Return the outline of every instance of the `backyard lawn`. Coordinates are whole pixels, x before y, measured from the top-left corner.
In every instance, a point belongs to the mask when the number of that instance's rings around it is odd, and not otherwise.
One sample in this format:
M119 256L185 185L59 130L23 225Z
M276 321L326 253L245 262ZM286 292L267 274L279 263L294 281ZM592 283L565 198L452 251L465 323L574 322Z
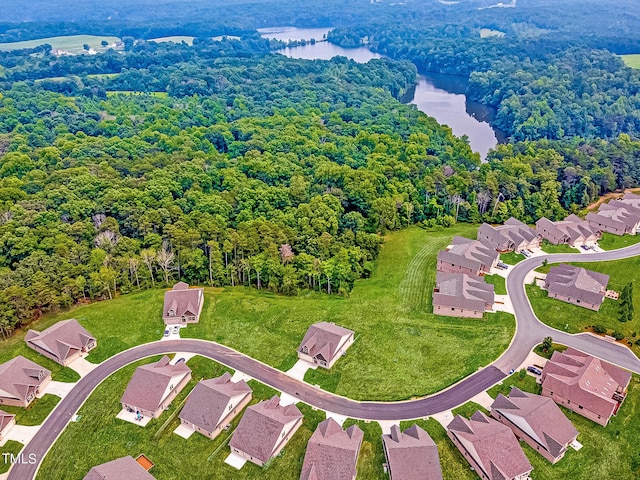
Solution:
M0 448L0 474L6 473L9 469L11 465L10 461L4 460L4 454L11 454L16 455L23 449L23 444L15 441L10 440L5 443L5 445Z
M604 250L612 250L629 246L640 242L640 235L615 235L604 232L601 238L598 242L599 247Z
M541 245L541 250L545 252L550 254L555 253L577 253L578 249L572 247L566 244L554 245L545 240Z
M16 416L16 424L27 426L32 426L41 424L55 407L60 402L61 398L52 394L46 394L41 398L37 398L26 408L14 406L3 405L1 409Z
M515 265L520 262L524 260L525 260L526 257L520 254L513 252L507 252L509 253L504 253L500 255L500 261L501 261L506 264L511 265Z
M497 295L506 295L507 293L506 286L506 282L505 278L499 275L495 274L493 275L485 275L484 278L487 283L494 285L494 293Z

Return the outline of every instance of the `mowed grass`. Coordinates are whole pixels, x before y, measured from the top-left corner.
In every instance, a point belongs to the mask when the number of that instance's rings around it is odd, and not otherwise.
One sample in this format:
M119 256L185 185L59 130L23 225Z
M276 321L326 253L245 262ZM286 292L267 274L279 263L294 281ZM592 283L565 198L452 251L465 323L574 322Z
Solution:
M4 43L0 43L0 51L8 51L29 48L33 48L45 44L49 44L54 49L59 49L78 53L83 50L83 45L87 44L92 48L97 50L104 49L101 44L103 40L108 42L110 45L121 40L119 37L111 36L75 35L69 36L58 36L26 41Z
M18 425L31 426L40 425L47 417L59 402L60 402L61 398L52 394L46 394L40 398L36 398L27 408L4 405L0 408L8 413L16 415L16 422Z
M501 261L506 264L511 265L515 265L520 262L526 259L523 255L513 252L507 252L509 253L504 253L500 255L500 261Z
M6 460L4 454L7 454L16 456L23 448L23 444L16 441L8 440L4 446L0 447L0 474L6 473L9 469L11 465L10 457Z
M566 244L554 245L545 240L541 245L541 250L545 252L550 254L555 253L576 253L578 250Z
M625 55L621 55L622 60L623 60L626 65L632 68L636 68L636 69L640 68L640 54L629 54Z
M167 42L180 43L184 42L189 45L192 45L195 37L191 36L169 36L165 37L162 37L150 39L146 41L160 43Z
M620 236L604 232L601 238L598 242L598 246L604 250L610 250L627 247L636 244L640 242L640 235L629 235L629 234Z
M507 293L506 286L506 282L505 278L499 275L495 274L493 275L485 275L484 278L487 283L494 285L494 293L498 295L506 295Z
M508 396L512 388L515 387L523 391L537 394L541 394L541 386L536 383L536 378L531 375L527 374L526 370L522 369L503 380L501 383L494 386L486 391L494 400L501 392L504 396Z

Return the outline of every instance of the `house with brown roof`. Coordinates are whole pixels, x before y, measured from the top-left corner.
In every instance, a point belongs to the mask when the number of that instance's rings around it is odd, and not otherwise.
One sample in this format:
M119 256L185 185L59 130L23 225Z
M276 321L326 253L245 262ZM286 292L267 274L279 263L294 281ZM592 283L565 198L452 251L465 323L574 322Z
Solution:
M592 226L593 225L573 214L561 221L553 222L544 217L540 218L536 223L536 233L553 245L567 244L573 247L579 247L582 245L594 246L601 237L602 232Z
M591 212L587 214L586 220L593 227L603 231L618 235L629 234L636 234L640 228L640 209L635 206L634 201L628 200L628 204L623 201L612 200L609 204L605 203L601 204L597 213Z
M134 412L138 412L142 415L147 417L158 418L191 379L191 370L183 361L171 366L169 357L163 356L158 362L140 366L136 369L121 399L123 409Z
M229 443L232 453L256 464L262 466L281 451L297 430L302 425L303 415L295 405L281 406L279 397L275 396L270 399L248 407L238 425Z
M496 250L476 240L473 240L458 236L455 236L450 247L446 250L442 250L438 253L437 260L437 271L452 273L463 273L468 275L479 276L489 272L498 263L499 255Z
M554 298L596 311L598 311L607 293L607 284L609 280L609 276L601 273L595 272L580 267L564 264L551 267L545 279L545 288L548 292L549 298Z
M0 365L0 405L27 407L46 386L51 380L51 372L48 370L22 356L18 356Z
M250 401L252 397L252 390L244 380L233 382L229 373L225 372L222 376L215 378L201 381L197 384L189 395L185 404L179 415L181 424L212 439L216 437Z
M510 428L489 417L477 410L469 420L457 414L447 428L447 434L454 444L480 477L484 480L527 480L533 468L521 448Z
M328 369L332 367L335 363L346 351L352 344L354 340L354 333L353 331L328 322L319 322L310 326L305 335L297 350L299 358L315 365L321 366Z
M27 346L57 363L61 365L66 366L86 353L92 350L97 345L96 338L91 335L76 319L72 319L58 322L45 330L41 332L31 329L26 334L25 339Z
M494 285L486 283L483 277L473 277L465 274L436 272L436 283L433 293L433 313L438 315L471 318L481 318L484 312L492 309L495 297L494 292Z
M551 398L557 403L601 425L606 426L611 416L616 414L625 399L631 376L630 372L572 348L569 348L563 352L555 351L550 359L544 366L541 377L542 385L542 395Z
M539 247L541 239L536 232L532 228L511 216L503 225L494 226L484 223L479 227L477 234L477 240L499 252L517 251Z
M177 282L172 289L164 293L163 319L165 324L169 325L197 323L202 310L204 298L204 288L189 288L189 284L182 282Z
M507 398L500 393L491 406L491 416L511 429L517 438L524 441L551 463L555 463L562 459L569 445L576 440L578 432L551 398L524 392L513 386Z
M125 456L100 465L94 466L82 480L156 480L143 466L130 456Z
M7 412L0 410L0 444L5 440L8 433L15 424L15 415L7 413Z
M328 418L320 423L308 442L301 473L300 480L356 480L356 465L363 437L363 432L356 424L344 430L333 418Z
M386 461L386 469L391 480L442 480L443 478L436 444L425 430L414 424L402 433L398 425L393 425L389 434L382 434L383 445Z

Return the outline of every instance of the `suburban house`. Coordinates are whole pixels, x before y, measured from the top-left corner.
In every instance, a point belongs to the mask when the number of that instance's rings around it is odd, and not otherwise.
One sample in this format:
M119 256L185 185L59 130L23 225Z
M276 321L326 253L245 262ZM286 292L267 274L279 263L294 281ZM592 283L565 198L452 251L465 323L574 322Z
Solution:
M356 465L364 433L356 424L344 430L333 418L329 418L320 423L308 442L301 473L300 480L356 480Z
M353 331L328 322L319 322L310 326L305 335L297 350L299 358L315 365L321 366L328 369L332 367L335 363L346 351L354 341L354 333Z
M302 425L303 415L295 405L281 406L279 396L274 396L269 400L263 401L247 408L229 443L232 453L260 466L264 464L279 453L297 430Z
M194 323L198 322L203 306L204 292L204 288L189 288L188 284L184 282L177 282L172 289L164 293L163 319L165 324L170 325Z
M18 356L0 365L0 405L27 407L51 380L51 372L37 364L21 356Z
M125 456L100 465L94 466L87 474L83 480L120 480L124 479L131 480L155 480L155 478L139 463L131 456Z
M601 425L606 426L611 416L616 414L624 400L631 377L631 373L618 367L569 347L562 353L555 351L550 359L545 365L542 372L542 395L550 398L559 404Z
M551 267L545 279L545 288L548 292L549 298L554 298L583 307L596 311L598 311L607 293L607 284L609 280L609 276L601 273L595 272L580 267L564 264Z
M402 433L398 425L392 425L390 434L382 434L383 445L386 461L386 469L391 480L442 480L443 478L436 444L426 431L414 424Z
M43 355L61 365L66 366L73 361L81 357L83 353L87 353L96 347L96 339L75 319L61 321L41 332L32 329L27 332L25 339L28 346Z
M491 416L511 429L517 438L524 441L552 464L562 459L569 445L576 440L579 433L554 402L549 398L520 391L517 387L513 387L507 398L500 393L491 406Z
M521 448L510 428L489 417L477 410L469 420L457 414L447 428L447 434L454 444L480 477L484 480L527 480L533 468Z
M121 399L123 409L139 413L144 416L158 418L161 414L191 379L191 370L183 361L171 366L169 357L163 356L158 362L140 366L136 369Z
M539 247L540 243L540 238L532 228L511 216L503 225L494 226L484 223L479 227L476 239L499 252L519 251L521 250Z
M573 247L579 247L582 245L586 245L590 246L596 244L601 237L601 231L593 227L593 225L573 214L561 221L553 222L544 217L540 218L536 223L536 230L539 235L550 243L556 245L563 244L567 244Z
M497 263L500 255L493 249L476 240L473 240L458 236L455 236L450 247L446 250L442 250L438 253L437 260L437 271L453 273L464 273L469 275L478 276L488 273Z
M597 213L591 212L587 214L586 219L594 228L614 234L618 235L629 234L635 234L640 227L640 214L635 206L629 205L624 205L624 199L622 203L614 201L610 204L603 203L599 208Z
M436 285L433 291L433 313L439 315L472 318L481 318L484 312L492 309L494 301L494 285L486 283L483 277L473 277L465 274L436 272Z
M7 413L7 412L0 410L0 442L3 442L6 436L9 431L15 424L15 415Z
M189 395L185 404L179 415L180 420L183 425L212 439L216 437L250 401L252 397L252 391L245 381L232 382L230 373L225 372L222 376L215 378L201 381L197 384Z

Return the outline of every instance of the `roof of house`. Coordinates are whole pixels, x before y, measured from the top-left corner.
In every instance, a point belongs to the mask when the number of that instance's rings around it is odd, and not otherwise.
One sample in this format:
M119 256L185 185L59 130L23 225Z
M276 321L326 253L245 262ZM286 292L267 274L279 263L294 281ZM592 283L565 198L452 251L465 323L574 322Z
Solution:
M555 402L550 398L523 392L514 386L507 398L500 393L491 406L492 411L498 412L548 451L555 457L562 453L568 443L572 442L579 433L572 424L565 416Z
M549 232L556 237L567 237L572 243L578 241L588 241L598 239L598 231L586 221L580 218L576 214L572 214L561 221L553 222L543 217L539 219L536 223L537 228L541 228Z
M172 380L178 382L187 374L191 372L190 368L183 361L171 366L169 357L164 356L157 362L140 366L135 371L121 399L121 402L130 405L147 410L155 411L165 397ZM181 377L177 380L173 380L177 377Z
M302 419L303 415L295 405L281 406L279 396L273 396L270 400L266 400L247 408L229 443L231 447L239 450L263 462L268 461L281 439L280 435L286 424L296 420Z
M494 300L494 285L486 283L483 277L477 277L459 273L436 272L436 288L433 294L433 305L484 311L486 304L493 304Z
M226 371L222 376L206 380L201 380L194 388L190 394L182 410L178 417L197 426L211 434L218 426L228 413L227 407L231 399L238 396L245 397L253 392L243 379L237 382L231 382L231 375Z
M572 348L569 348L563 352L554 352L551 358L545 365L543 369L543 387L568 400L602 416L608 418L614 410L617 403L612 397L616 391L622 391L627 388L631 378L631 373L601 360Z
M636 199L627 198L627 199L618 200L614 199L610 201L604 209L608 208L611 209L618 209L618 208L626 210L627 212L636 216L640 215L640 200Z
M598 213L590 212L586 215L585 219L589 222L597 223L598 225L602 225L606 227L610 227L619 230L624 231L634 225L634 223L628 224L632 221L628 216L623 214L621 215L616 214L617 211L611 210L599 210Z
M482 242L488 246L499 251L513 248L513 241L507 237L506 232L501 231L496 228L484 222L478 229L477 236L478 239L482 238Z
M530 472L532 467L519 445L519 442L508 427L488 417L480 411L476 411L469 420L457 414L447 428L458 440L491 480L504 479L510 479Z
M610 202L601 204L598 210L598 215L609 217L622 222L629 226L630 228L640 223L640 214L637 208L630 204L613 200Z
M302 352L305 346L309 355L313 357L320 356L329 363L339 352L339 348L344 341L344 338L354 333L353 331L328 322L320 322L311 325L308 329L299 346L298 351Z
M551 267L545 281L549 292L558 294L593 304L601 305L604 297L609 279L608 275L584 269L585 268L564 264Z
M66 320L58 322L45 330L41 332L32 329L28 331L25 337L26 344L32 344L48 352L61 362L65 360L74 353L84 348L97 340L75 319Z
M390 434L381 435L387 454L388 467L393 480L442 480L442 473L436 444L423 429L414 424L402 433L398 425L393 425Z
M358 455L363 438L363 432L357 425L353 425L345 430L333 419L329 417L320 423L308 442L301 473L300 480L353 480L356 474L356 466Z
M495 261L499 255L495 249L489 247L477 240L472 240L459 236L455 236L452 241L451 247L447 250L441 250L438 254L438 259L444 262L462 266L474 270L481 270L483 266L490 267Z
M100 465L94 466L87 474L83 480L121 480L125 479L130 480L155 480L155 478L131 456L125 456Z
M15 417L15 415L8 413L4 411L0 410L0 432L2 432L5 428Z
M0 365L0 396L17 399L24 402L31 394L35 394L36 387L40 385L44 379L51 375L50 371L30 360L22 356L18 356ZM42 379L38 378L43 371Z
M508 238L517 246L524 242L530 242L537 238L537 234L534 229L517 219L511 217L501 225L495 227L500 233Z
M193 316L199 314L201 305L204 288L189 288L189 284L182 282L178 282L173 286L172 290L166 291L164 296L163 317L168 317L171 310L173 313L172 317Z

